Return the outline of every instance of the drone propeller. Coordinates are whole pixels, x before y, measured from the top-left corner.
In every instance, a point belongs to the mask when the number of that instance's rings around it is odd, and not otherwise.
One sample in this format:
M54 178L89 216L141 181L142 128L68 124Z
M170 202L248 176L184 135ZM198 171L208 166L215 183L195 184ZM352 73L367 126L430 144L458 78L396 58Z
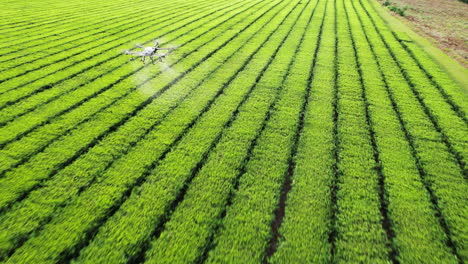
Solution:
M168 52L167 52L163 54L158 54L158 56L163 58L164 57L168 56L169 55L173 52L173 49L167 48Z
M158 50L174 50L178 48L179 47L173 46L172 47L162 48L158 48Z
M154 47L159 47L160 42L158 41L160 40L156 40Z

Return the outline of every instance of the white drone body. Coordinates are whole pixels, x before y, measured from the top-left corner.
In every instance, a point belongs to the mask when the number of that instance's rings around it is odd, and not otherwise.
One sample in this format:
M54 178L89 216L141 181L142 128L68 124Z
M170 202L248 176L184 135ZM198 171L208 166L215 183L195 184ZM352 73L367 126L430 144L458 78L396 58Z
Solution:
M148 57L150 58L153 64L154 64L154 58L159 59L160 62L162 62L162 59L170 54L172 50L176 49L174 48L160 48L159 45L159 41L156 41L155 45L152 47L144 47L140 45L136 44L136 48L144 49L141 51L132 51L128 50L123 53L127 55L131 55L136 56L129 59L133 60L140 57L140 61L144 63L145 62L145 58ZM164 54L160 54L156 53L160 50L166 50L170 51Z

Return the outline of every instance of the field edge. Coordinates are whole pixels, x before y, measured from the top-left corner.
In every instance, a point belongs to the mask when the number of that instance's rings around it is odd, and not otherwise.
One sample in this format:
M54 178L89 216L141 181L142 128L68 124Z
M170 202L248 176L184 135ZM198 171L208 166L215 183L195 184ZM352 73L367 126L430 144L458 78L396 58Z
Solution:
M422 35L417 33L414 29L399 19L393 16L376 0L367 0L379 15L390 29L396 33L404 33L422 49L440 66L444 69L455 82L461 86L466 94L468 94L468 77L468 70L433 44L433 43Z

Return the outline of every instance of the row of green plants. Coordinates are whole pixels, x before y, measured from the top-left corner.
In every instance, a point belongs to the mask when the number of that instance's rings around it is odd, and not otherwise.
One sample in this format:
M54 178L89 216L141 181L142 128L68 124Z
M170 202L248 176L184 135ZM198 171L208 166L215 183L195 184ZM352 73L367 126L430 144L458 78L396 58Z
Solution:
M111 168L109 163L116 159L115 146L120 146L118 150L122 151L129 147L127 141L130 131L134 130L143 125L145 121L150 123L155 112L160 105L164 106L164 100L170 100L197 77L201 80L206 79L206 74L194 75L177 88L171 89L172 93L154 102L141 117L107 137L98 145L86 153L75 162L57 174L41 188L31 194L21 205L17 205L3 217L2 223L9 223L10 229L2 234L15 244L21 241L17 235L26 236L41 225L44 220L49 218L57 207L63 205L81 189L85 189L80 198L84 201L93 197L98 189L104 192L111 192L116 196L125 195L121 192L113 193L113 188L104 188L110 184L118 184L119 188L124 189L130 188L138 178L144 178L149 171L149 167L161 157L171 144L180 138L206 109L202 111L213 96L213 92L220 97L219 89L223 87L227 73L237 73L238 68L231 66L249 62L248 51L262 43L254 42L243 48L245 42L254 37L262 30L268 21L280 11L281 5L276 13L271 13L259 20L240 36L239 42L233 41L222 50L223 55L229 58L231 54L242 54L245 59L236 56L231 58L229 63L224 66L218 73L210 78L210 83L202 85L195 96L186 99L174 112L170 113L162 123L152 129L148 135L131 149L129 154L113 163ZM224 65L222 58L213 57L207 64L211 64L215 67ZM98 175L97 183L92 189L86 189ZM27 214L39 206L40 210L33 214ZM71 175L83 175L80 177L70 177ZM246 21L247 27L253 21ZM139 139L137 134L132 140ZM24 222L17 219L29 219ZM117 196L114 202L119 203ZM128 172L122 175L122 171ZM155 143L157 139L159 144ZM46 203L40 201L49 201Z
M468 107L466 103L466 96L463 92L463 88L456 82L432 59L428 53L415 43L411 41L405 41L408 36L401 36L405 33L397 32L399 33L393 32L396 38L400 41L401 45L405 48L423 71L429 80L436 86L447 101L465 123L468 123L466 115L468 112Z

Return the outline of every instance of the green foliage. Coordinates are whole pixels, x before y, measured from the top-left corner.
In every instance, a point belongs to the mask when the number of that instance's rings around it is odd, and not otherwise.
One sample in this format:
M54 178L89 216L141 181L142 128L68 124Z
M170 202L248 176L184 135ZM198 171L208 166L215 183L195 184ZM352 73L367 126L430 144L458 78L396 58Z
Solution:
M401 8L391 3L391 2L387 0L382 4L385 6L391 11L401 16L405 16L405 13L408 8L407 6Z
M364 30L363 26L367 25L368 19L365 13L360 9L355 8L355 4L347 4L348 13L351 21L357 22L350 25L356 25L352 29L362 74L364 90L367 97L371 128L375 135L375 142L381 164L381 171L385 188L384 199L387 199L388 207L388 217L393 219L392 225L395 233L392 243L398 245L399 255L395 257L402 263L423 262L426 255L431 254L433 259L443 263L450 263L455 260L449 249L445 244L445 235L443 229L437 226L438 220L430 210L431 200L424 184L420 179L423 175L418 174L419 165L414 160L412 152L413 146L407 142L406 126L402 119L400 101L396 101L393 93L395 88L388 85L392 79L399 78L401 83L403 76L389 74L394 68L390 68L391 60L387 54L383 53L381 48L384 43L378 41L377 32L371 28ZM407 184L402 187L402 180ZM421 243L427 246L420 247ZM409 206L412 210L408 211Z
M51 0L49 9L34 1L25 9L23 3L12 1L1 10L0 73L0 262L11 263L199 263L391 263L460 263L468 261L468 220L466 169L468 147L466 94L421 48L400 33L391 31L370 5L370 0L216 1L146 1L137 5L121 0L111 2L87 1L79 5L73 2ZM129 61L120 53L136 42L152 43L155 38L180 47L163 65L145 65ZM384 6L403 16L406 11L385 0Z
M237 95L238 100L240 91L249 92L249 97L245 103L237 107L239 113L229 117L233 110L227 111L228 97L217 104L206 114L222 113L226 128L215 126L209 130L205 127L200 127L200 132L205 133L208 141L210 134L218 139L210 146L217 145L209 157L203 158L208 154L196 153L188 144L199 145L203 142L196 142L190 137L180 143L167 157L155 172L163 181L165 177L173 178L177 176L173 171L181 160L181 157L185 157L186 170L180 171L178 175L187 179L192 179L184 200L173 214L171 221L165 224L164 231L153 248L157 249L162 244L173 250L162 251L156 250L148 252L146 260L151 261L154 257L160 262L187 261L199 258L202 253L198 245L204 242L217 221L210 222L211 218L221 210L230 190L229 185L233 183L238 168L244 159L242 155L248 145L260 128L260 120L267 114L259 109L268 106L268 100L263 101L264 97L269 91L268 87L260 83L255 86L255 81L262 68L252 68L253 65L268 65L268 58L277 42L264 42L266 36L261 36L256 45L262 44L248 65L241 71L236 79L227 88L225 95L230 97ZM146 182L141 188L143 191L126 201L123 208L142 208L146 205L152 205L145 210L133 213L134 217L129 218L119 214L108 223L98 235L95 242L88 250L84 251L83 256L79 261L97 261L102 252L106 252L110 248L115 248L115 238L123 234L134 233L117 245L120 249L115 251L120 254L137 251L140 243L149 243L152 238L146 236L154 226L153 219L164 219L162 208L169 205L154 206L152 199L166 195L168 185L164 185L166 190L162 190L161 182ZM138 221L141 227L147 228L147 233L132 229L134 221ZM203 168L199 172L194 169L200 162L204 163ZM223 67L231 68L240 62L233 61ZM114 258L112 262L125 262L123 254L121 259ZM212 117L201 123L213 124ZM275 93L270 93L270 101L275 97ZM167 232L171 234L170 239L166 239ZM276 30L275 34L285 34ZM218 107L226 111L217 111ZM223 132L223 136L218 136L219 132ZM284 16L286 9L280 16ZM194 232L198 235L189 235ZM260 103L257 99L263 99ZM160 195L154 194L160 191Z
M310 88L310 93L305 110L303 130L299 139L291 190L288 195L283 223L280 229L281 234L276 253L271 258L272 263L302 262L313 263L324 263L330 260L330 254L331 246L328 242L331 222L330 217L332 209L326 197L331 197L331 187L334 175L333 167L334 159L333 153L334 147L334 107L333 103L335 92L334 86L335 76L334 53L335 49L334 18L334 2L328 2L326 13L321 15L323 22L318 19L312 22L314 28L313 32L318 32L322 22L323 26L319 44L314 42L318 37L314 34L309 34L305 40L304 49L301 49L301 53L289 80L289 84L297 83ZM305 58L314 57L314 52L318 47L315 66L312 61ZM307 76L314 76L309 80Z

